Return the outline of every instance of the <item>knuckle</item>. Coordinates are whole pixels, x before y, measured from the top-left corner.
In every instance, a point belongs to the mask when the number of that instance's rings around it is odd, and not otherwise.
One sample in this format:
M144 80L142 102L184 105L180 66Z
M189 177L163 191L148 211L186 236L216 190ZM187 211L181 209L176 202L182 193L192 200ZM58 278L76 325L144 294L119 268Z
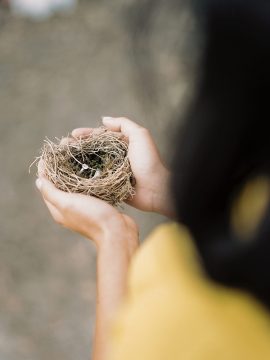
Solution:
M120 122L126 123L130 124L135 122L134 121L127 117L121 117L119 118Z

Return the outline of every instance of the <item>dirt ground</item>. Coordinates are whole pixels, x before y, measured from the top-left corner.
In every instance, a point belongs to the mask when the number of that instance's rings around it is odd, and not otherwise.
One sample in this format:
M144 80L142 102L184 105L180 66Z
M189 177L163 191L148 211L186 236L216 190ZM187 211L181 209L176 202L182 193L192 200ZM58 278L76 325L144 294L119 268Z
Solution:
M157 13L155 26L160 30L150 38L153 50L147 59L143 48L137 58L132 52L130 27L125 16L132 1L82 1L72 16L56 16L45 22L35 22L11 16L7 10L0 8L0 162L1 166L0 243L0 360L66 360L89 359L94 320L95 276L95 249L90 242L54 224L34 187L35 170L29 176L28 168L46 136L50 138L61 137L76 127L87 126L99 126L101 115L124 115L135 119L151 130L164 156L168 157L172 149L167 145L172 126L169 120L189 88L187 77L192 61L184 57L183 66L179 68L177 57L180 38L177 44L170 39L176 22L173 16L161 12ZM127 209L139 221L142 240L155 225L165 220L160 216ZM159 77L150 84L151 80L142 76L152 71L151 61L155 57ZM188 14L183 14L186 32L190 31ZM147 109L147 95L151 98L152 106ZM171 21L169 26L166 16L170 16ZM149 84L150 93L146 90ZM135 39L141 47L141 42Z

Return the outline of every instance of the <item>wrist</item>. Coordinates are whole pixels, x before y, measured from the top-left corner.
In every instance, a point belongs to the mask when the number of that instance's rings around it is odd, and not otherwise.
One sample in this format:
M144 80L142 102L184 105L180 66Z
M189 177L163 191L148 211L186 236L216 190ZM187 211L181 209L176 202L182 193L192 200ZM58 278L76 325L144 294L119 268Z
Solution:
M97 246L97 250L98 256L102 255L103 254L112 254L112 255L117 257L119 255L118 254L122 256L126 254L129 254L129 249L127 241L126 242L124 237L117 232L118 233L112 232L110 233L105 233L102 239L98 244Z
M122 257L126 255L131 258L139 245L139 238L137 226L132 219L128 220L133 222L128 226L126 223L125 218L123 218L119 221L110 223L106 225L103 229L102 234L97 242L96 241L98 255L105 253L117 257ZM122 216L125 217L125 215Z
M170 181L171 175L168 169L164 166L163 166L159 174L159 180L157 185L153 200L153 211L165 216L172 218L174 217L174 213L173 204L171 197L170 188Z

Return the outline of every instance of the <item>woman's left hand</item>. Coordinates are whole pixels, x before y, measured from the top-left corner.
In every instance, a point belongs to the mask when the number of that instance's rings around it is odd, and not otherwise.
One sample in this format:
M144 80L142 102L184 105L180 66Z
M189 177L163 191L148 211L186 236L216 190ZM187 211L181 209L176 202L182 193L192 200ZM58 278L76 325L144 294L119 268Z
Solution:
M106 359L109 352L110 334L111 321L120 305L126 292L127 282L127 275L130 261L139 243L138 228L133 219L126 215L121 213L104 201L91 196L64 192L58 189L49 181L44 176L42 170L42 164L40 161L39 166L39 177L36 183L53 218L56 222L71 230L75 231L94 241L98 249L97 264L97 290L96 313L96 325L94 345L93 359L98 360Z
M126 215L121 213L104 201L91 196L64 192L58 189L41 174L36 182L36 184L41 193L46 204L54 220L59 224L69 229L79 233L88 238L94 241L98 249L108 246L116 246L127 247L130 257L138 245L138 228L133 219Z

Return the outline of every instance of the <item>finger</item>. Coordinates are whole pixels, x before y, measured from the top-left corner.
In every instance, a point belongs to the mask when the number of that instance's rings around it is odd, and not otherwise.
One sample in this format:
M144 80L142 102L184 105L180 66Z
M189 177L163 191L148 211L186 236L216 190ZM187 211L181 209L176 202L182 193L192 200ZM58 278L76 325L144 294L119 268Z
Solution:
M103 117L102 120L103 124L112 131L122 132L126 137L130 138L134 133L136 131L139 129L142 129L142 127L136 123L129 119L122 117L117 118L109 117Z
M71 133L74 138L78 138L86 136L89 136L93 131L93 129L91 128L77 128L73 130L72 133Z
M45 178L41 177L36 180L36 185L37 187L40 191L44 199L53 205L59 210L65 207L67 203L67 199L68 195L67 193L57 189L52 183Z
M49 211L51 214L54 220L59 224L64 224L64 218L58 209L53 205L49 202L44 199L44 201L49 210Z

